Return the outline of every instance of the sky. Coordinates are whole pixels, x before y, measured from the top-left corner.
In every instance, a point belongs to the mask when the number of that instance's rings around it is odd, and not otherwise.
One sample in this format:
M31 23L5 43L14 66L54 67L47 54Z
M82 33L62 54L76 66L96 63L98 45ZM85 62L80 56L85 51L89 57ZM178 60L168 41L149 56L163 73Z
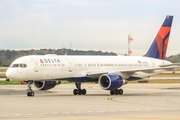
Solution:
M144 55L155 37L167 14L174 16L167 53L167 56L174 55L180 53L180 42L179 38L180 26L180 0L0 0L0 49L20 50L21 49L53 49L70 48L70 42L72 49L85 50L99 50L111 52L115 52L118 54L123 54L127 53L128 45L128 34L130 34L134 40L131 43L132 55L137 56Z

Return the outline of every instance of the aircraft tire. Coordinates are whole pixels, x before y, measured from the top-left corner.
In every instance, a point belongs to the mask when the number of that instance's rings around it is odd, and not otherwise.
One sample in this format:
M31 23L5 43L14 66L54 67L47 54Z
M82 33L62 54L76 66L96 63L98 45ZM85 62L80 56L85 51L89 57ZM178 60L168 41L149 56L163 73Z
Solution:
M27 92L27 96L31 96L31 92Z
M27 92L27 96L30 96L28 97L32 96L32 97L36 94L33 92Z
M120 95L123 95L123 89L120 89L118 90Z
M114 89L114 94L117 95L119 94L119 90L117 88L115 91Z
M76 89L74 89L73 92L74 95L77 95L78 90Z
M116 94L114 92L114 90L110 90L110 94L112 95Z
M86 95L86 89L84 89L80 92L84 95Z
M30 92L30 93L32 97L36 94L34 92Z

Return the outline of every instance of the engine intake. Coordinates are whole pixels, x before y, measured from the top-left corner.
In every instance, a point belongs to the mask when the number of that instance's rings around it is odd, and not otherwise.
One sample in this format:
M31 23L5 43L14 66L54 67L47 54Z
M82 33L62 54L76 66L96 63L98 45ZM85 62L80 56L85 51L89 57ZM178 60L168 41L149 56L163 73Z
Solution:
M127 81L123 80L123 78L119 75L111 73L112 74L104 74L99 77L99 84L102 89L107 90L114 90L120 88L122 85L127 83Z

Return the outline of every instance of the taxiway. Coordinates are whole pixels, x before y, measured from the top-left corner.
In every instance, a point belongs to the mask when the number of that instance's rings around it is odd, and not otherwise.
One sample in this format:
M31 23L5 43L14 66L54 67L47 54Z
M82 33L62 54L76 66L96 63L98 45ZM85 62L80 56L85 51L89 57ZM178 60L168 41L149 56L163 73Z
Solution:
M26 92L27 87L24 85L6 85L0 86L0 119L29 119L40 119L47 120L56 119L54 120L63 119L79 119L77 120L86 119L104 119L108 120L113 119L159 119L175 119L180 120L180 84L147 84L128 84L123 87L124 95L109 95L109 91L105 91L100 88L98 84L82 84L82 88L85 88L87 91L87 95L79 95L73 96L72 92L75 87L75 84L62 84L57 86L53 89L49 91L42 91L34 90L36 96L32 97L27 97Z

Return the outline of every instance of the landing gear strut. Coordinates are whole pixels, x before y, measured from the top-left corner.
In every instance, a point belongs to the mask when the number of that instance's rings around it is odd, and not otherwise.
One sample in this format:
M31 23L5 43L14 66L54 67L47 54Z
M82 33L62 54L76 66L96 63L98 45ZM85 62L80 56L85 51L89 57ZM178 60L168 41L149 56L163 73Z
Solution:
M28 93L27 91L27 95L28 97L32 96L32 98L35 94L32 89L31 87L32 83L33 82L28 81L27 84L27 85L29 89L27 89Z
M123 93L123 89L118 89L120 90L117 89L115 90L111 90L110 93L112 95L119 95L117 94L122 95Z
M86 95L86 89L82 89L81 91L81 82L76 82L75 84L77 89L74 89L73 94L76 95L82 95L80 94Z

